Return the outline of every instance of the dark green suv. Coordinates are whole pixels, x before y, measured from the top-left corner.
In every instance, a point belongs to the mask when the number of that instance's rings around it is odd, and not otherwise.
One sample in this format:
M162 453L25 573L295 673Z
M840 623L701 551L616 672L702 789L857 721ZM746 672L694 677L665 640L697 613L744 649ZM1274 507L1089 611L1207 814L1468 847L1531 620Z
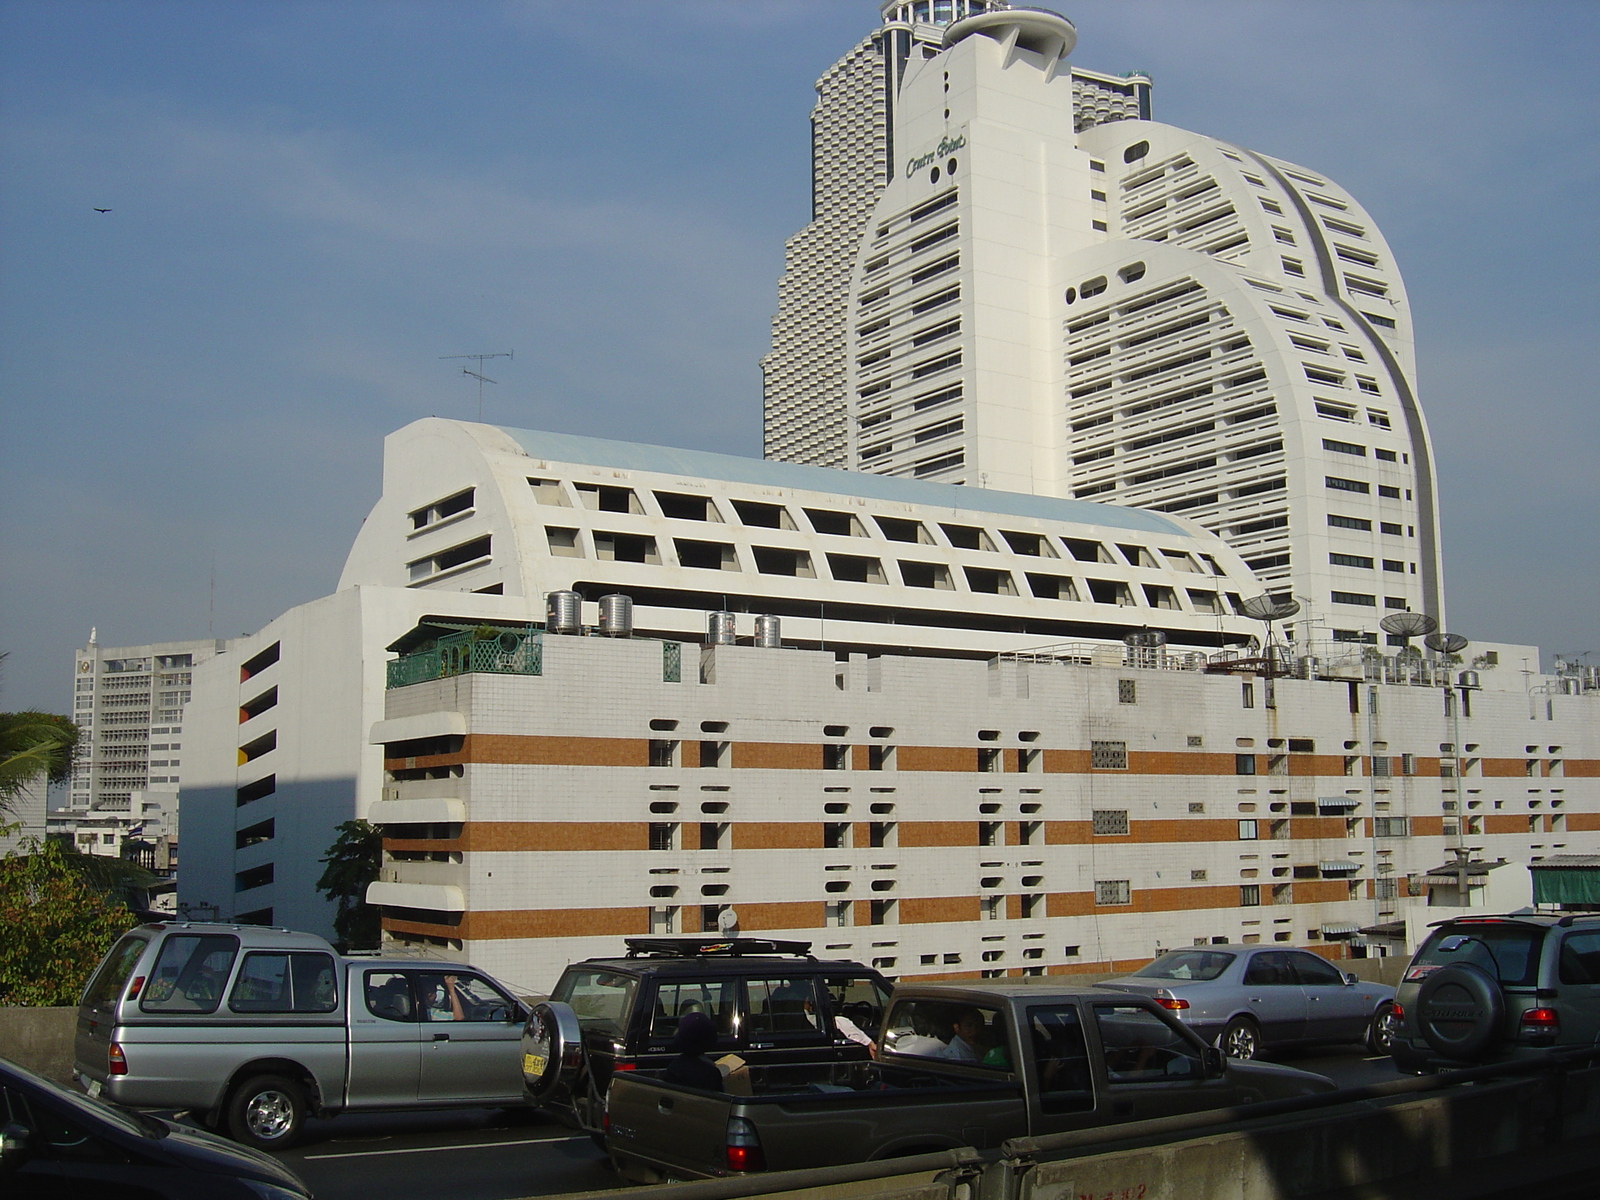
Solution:
M1497 916L1462 916L1438 922L1409 965L1395 994L1391 1053L1400 1071L1417 1074L1543 1055L1553 1050L1600 1044L1600 914L1525 914Z
M733 1054L752 1064L869 1059L866 1042L877 1034L892 985L876 971L857 962L820 960L809 954L811 943L751 938L627 938L625 956L569 964L546 1003L534 1006L522 1033L523 1074L528 1096L567 1124L600 1134L606 1092L613 1072L658 1072L673 1060L672 1041L681 1017L696 1011L711 1018L719 1037L712 1058Z

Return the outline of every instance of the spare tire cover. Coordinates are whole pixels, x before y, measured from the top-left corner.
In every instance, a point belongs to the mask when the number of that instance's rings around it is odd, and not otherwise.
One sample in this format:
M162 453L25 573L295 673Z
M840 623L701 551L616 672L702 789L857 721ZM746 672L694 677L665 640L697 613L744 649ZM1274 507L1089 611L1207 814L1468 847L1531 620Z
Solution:
M548 1100L559 1091L570 1089L583 1064L582 1032L574 1012L566 1003L546 1000L534 1006L525 1025L521 1039L523 1079L529 1096L538 1103Z
M1460 965L1442 968L1429 974L1421 984L1416 1003L1416 1015L1419 1028L1428 1044L1441 1055L1454 1059L1471 1061L1484 1057L1502 1037L1505 1014L1504 999L1498 982L1476 967Z

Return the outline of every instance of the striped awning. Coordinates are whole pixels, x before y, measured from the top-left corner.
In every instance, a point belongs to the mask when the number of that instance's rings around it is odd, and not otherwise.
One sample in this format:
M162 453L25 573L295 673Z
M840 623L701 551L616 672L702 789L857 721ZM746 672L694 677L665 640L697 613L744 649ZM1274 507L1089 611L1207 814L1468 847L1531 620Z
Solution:
M1360 932L1360 925L1350 922L1328 922L1321 925L1320 930L1323 937L1331 937L1346 936Z
M1360 796L1330 796L1317 798L1317 804L1320 811L1351 811L1360 805Z
M1323 874L1339 874L1352 873L1360 870L1360 864L1350 860L1339 860L1337 861L1324 861L1319 864Z

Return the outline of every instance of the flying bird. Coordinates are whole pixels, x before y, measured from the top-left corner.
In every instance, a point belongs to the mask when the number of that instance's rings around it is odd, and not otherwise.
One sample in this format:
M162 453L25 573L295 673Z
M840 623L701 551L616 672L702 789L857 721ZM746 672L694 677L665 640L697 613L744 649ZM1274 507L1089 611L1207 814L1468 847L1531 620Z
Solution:
M114 210L107 208L99 208L97 207L93 209L98 213L109 213Z

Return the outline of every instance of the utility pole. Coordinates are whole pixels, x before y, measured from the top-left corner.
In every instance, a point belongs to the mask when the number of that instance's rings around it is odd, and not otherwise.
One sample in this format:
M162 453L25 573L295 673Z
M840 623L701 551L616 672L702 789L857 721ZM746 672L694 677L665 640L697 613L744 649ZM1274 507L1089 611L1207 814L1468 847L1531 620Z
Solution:
M439 356L441 360L462 359L469 359L476 362L478 369L474 370L464 365L461 369L462 373L477 380L478 420L481 424L483 417L482 403L484 382L494 384L498 382L482 374L482 368L486 360L502 357L514 358L514 352L467 354Z

